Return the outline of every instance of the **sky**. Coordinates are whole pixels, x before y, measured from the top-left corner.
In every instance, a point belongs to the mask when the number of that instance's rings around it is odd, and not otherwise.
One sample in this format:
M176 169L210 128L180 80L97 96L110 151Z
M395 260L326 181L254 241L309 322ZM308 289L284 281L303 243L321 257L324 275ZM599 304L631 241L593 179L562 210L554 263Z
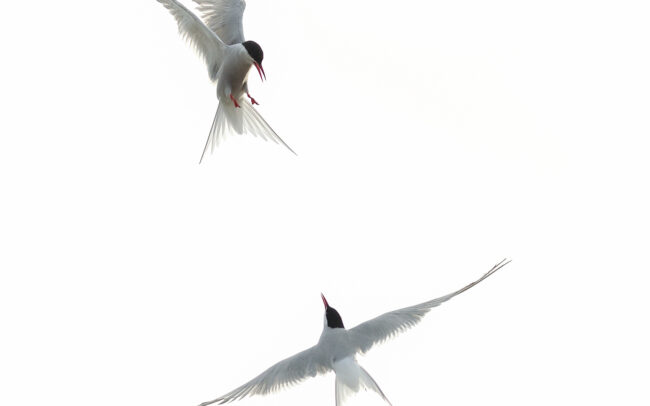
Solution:
M322 291L349 327L388 311L450 293L476 279L504 257L513 261L486 281L430 312L416 328L358 358L394 405L421 404L469 405L648 404L647 377L650 363L647 284L650 268L649 120L650 101L649 4L641 1L449 1L417 2L249 0L244 19L245 34L264 48L265 83L251 73L249 87L267 121L297 153L250 136L230 136L201 165L197 164L218 103L204 64L178 35L175 21L157 1L74 2L10 2L2 26L0 153L0 360L0 403L15 405L196 405L237 387L279 360L317 343L323 324ZM333 405L334 377L327 374L271 396L242 399L240 405ZM349 405L381 405L381 397L366 392L350 400Z

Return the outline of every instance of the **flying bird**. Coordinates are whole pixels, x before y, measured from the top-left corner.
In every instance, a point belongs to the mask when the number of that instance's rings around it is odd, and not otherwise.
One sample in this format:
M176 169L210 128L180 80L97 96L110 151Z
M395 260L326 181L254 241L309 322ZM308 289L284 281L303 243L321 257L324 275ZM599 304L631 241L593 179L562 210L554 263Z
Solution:
M156 0L165 6L177 21L180 33L198 53L207 65L209 77L216 86L219 103L200 161L201 163L209 146L213 150L228 131L233 131L238 134L248 133L283 145L295 154L293 150L282 140L255 109L253 105L259 103L250 95L248 85L248 74L251 68L255 67L262 81L266 78L262 63L264 55L261 47L254 41L244 39L242 19L246 4L244 0L194 0L203 19L198 17L179 2L175 0Z
M374 346L414 326L433 308L478 284L510 262L504 259L480 278L459 290L441 297L419 304L389 312L362 323L350 329L346 329L339 313L331 306L321 293L321 297L325 308L323 331L317 344L275 364L250 381L224 395L200 405L205 406L215 403L222 404L241 399L247 396L264 395L297 383L309 377L334 371L336 376L335 381L335 392L336 406L341 406L346 397L362 389L369 389L375 392L389 404L390 403L376 382L356 360L356 354L365 353Z

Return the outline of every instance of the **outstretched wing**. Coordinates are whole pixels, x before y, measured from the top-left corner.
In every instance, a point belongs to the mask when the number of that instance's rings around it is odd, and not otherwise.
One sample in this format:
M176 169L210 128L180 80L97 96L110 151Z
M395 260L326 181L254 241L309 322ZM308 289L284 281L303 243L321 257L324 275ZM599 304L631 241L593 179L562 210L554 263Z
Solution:
M198 4L198 9L201 13L203 19L208 27L217 34L218 37L226 44L230 45L244 42L244 37L242 19L246 4L244 0L192 0Z
M349 330L350 335L353 344L357 347L357 351L365 353L376 344L380 343L416 325L432 308L437 306L476 285L506 265L510 262L504 259L496 265L479 279L473 282L459 290L441 297L419 304L386 313L363 323Z
M217 78L217 73L222 62L224 54L225 45L219 37L211 30L194 14L176 0L157 0L167 8L177 21L180 33L200 55L203 59L207 66L210 79L214 82Z
M206 406L214 403L223 404L249 396L256 395L265 395L295 384L309 377L314 377L319 374L325 373L331 370L326 361L327 359L320 348L314 346L293 356L279 362L269 368L258 376L247 383L222 396L210 401L204 402L199 406Z

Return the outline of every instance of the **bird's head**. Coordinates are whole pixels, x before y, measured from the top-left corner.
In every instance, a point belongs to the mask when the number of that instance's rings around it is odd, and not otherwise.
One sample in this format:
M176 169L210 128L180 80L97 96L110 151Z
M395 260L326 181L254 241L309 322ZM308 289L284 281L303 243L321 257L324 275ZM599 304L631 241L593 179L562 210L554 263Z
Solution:
M256 68L262 80L266 79L262 63L264 55L261 47L256 42L248 40L242 43L242 44L248 53L252 60L252 62Z
M330 306L322 293L321 292L321 296L325 309L325 318L324 325L332 329L337 328L345 328L342 319L337 310Z

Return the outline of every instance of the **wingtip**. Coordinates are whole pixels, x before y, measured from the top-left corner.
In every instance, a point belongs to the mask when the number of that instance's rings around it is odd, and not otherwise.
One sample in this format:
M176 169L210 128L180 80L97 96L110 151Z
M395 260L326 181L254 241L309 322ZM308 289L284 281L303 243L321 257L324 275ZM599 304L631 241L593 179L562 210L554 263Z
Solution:
M481 279L482 280L493 274L511 262L513 260L506 258L505 258L499 262L492 267L492 269L485 274Z
M505 258L502 260L494 266L494 269L497 270L502 268L511 262L512 262L512 259Z
M204 402L198 405L199 406L206 406L219 402L219 404L224 403L219 401L223 399L218 398L213 400Z

